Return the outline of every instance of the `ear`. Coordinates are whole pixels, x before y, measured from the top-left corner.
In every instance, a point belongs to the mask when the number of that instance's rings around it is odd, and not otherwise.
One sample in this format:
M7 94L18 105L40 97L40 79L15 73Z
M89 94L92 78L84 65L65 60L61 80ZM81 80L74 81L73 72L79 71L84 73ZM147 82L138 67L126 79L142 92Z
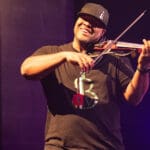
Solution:
M102 32L102 36L106 33L106 29L103 29Z

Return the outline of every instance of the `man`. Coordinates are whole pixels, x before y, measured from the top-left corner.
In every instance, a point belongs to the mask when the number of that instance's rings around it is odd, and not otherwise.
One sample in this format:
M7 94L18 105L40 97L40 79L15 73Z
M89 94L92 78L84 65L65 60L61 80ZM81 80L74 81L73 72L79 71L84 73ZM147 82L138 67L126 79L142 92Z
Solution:
M33 55L25 59L21 66L21 74L28 78L35 78L39 77L43 86L47 101L50 117L48 122L47 120L47 129L45 141L45 150L123 150L124 148L123 142L120 130L120 112L119 107L122 100L124 100L135 105L139 104L146 93L148 89L149 85L150 52L150 41L143 40L144 44L142 51L139 56L136 70L134 73L130 63L124 61L125 57L119 57L113 54L105 54L97 64L95 60L100 53L93 49L95 43L101 43L106 31L107 23L108 25L109 13L102 5L93 3L86 3L79 13L74 28L74 37L72 42L58 46L43 46L33 53Z

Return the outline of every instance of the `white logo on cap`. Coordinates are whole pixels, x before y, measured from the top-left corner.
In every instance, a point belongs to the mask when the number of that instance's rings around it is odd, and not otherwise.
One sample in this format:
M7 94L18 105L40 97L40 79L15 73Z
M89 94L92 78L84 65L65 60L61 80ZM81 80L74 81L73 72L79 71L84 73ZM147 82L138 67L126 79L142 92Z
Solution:
M100 19L103 20L104 18L104 10L100 15Z

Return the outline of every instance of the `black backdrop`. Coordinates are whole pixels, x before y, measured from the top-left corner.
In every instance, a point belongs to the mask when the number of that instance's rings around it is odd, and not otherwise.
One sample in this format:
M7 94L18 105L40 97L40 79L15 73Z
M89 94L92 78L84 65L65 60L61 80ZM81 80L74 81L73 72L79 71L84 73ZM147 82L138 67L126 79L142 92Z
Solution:
M1 39L0 44L1 44L0 59L1 65L0 69L1 85L1 137L2 141L1 145L3 150L43 150L44 127L46 111L46 105L45 98L42 92L42 89L38 81L26 81L20 74L20 65L24 58L33 52L37 48L43 45L50 44L60 44L72 40L72 29L76 13L85 2L98 2L100 1L77 0L54 0L56 1L48 0L1 0L0 3L1 10L0 35ZM122 107L122 121L123 133L127 150L150 150L150 116L149 118L150 110L149 108L150 104L150 95L149 91L144 98L142 103L137 107L130 106L125 103ZM100 2L110 10L111 18L108 28L108 37L113 39L136 17L145 9L149 9L148 0L137 1L135 0L117 1L101 0ZM140 21L121 38L121 40L141 43L142 39L145 38L150 39L150 35L149 28L150 24L149 19L149 11Z

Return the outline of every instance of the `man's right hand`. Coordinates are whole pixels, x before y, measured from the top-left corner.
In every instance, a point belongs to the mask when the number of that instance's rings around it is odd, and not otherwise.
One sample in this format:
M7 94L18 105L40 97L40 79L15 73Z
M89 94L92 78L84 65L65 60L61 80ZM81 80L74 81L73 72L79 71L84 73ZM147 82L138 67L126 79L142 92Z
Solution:
M94 61L93 59L86 54L82 53L72 52L64 52L65 57L67 62L73 63L74 64L78 64L81 69L81 71L87 71L93 67Z

